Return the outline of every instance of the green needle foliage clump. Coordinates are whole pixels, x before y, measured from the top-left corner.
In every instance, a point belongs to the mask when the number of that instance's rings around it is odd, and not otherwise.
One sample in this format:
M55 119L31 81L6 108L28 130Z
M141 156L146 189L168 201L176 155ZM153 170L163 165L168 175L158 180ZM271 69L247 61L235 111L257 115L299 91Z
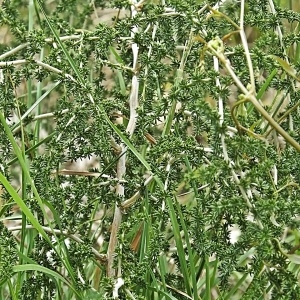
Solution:
M282 1L234 0L216 1L184 0L98 1L4 1L0 11L0 32L3 41L0 46L0 162L1 172L0 299L296 299L300 298L299 279L299 218L300 214L299 189L300 141L299 94L299 34L300 6L290 0L289 7Z

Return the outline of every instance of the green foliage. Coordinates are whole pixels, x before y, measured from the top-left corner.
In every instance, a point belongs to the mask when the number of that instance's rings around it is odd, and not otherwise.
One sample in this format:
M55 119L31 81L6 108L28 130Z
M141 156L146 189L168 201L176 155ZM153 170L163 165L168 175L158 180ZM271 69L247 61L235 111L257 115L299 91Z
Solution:
M0 281L3 282L11 277L13 272L12 271L12 267L16 264L18 259L16 243L12 235L2 223L0 223L0 233L1 231L0 240L0 275L1 273Z
M24 7L24 1L2 1L0 13L1 34L6 35L0 50L0 158L2 191L0 212L0 267L1 299L161 299L299 299L299 170L300 161L299 116L299 26L300 12L271 1L208 1L184 0L130 2L126 1L41 1L37 0ZM76 169L79 163L90 158L90 164ZM233 241L233 233L240 235Z

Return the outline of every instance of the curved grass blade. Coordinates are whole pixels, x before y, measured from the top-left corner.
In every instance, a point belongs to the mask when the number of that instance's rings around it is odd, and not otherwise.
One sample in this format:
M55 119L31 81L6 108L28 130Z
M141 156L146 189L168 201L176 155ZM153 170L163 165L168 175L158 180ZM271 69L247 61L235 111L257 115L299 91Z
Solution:
M66 280L63 276L56 272L45 267L35 264L24 264L26 265L21 265L13 266L13 271L16 272L34 271L43 273L49 276L50 278L55 280L55 281L59 280L63 282L72 289L72 290L76 295L82 299L82 297L81 293L78 292L70 282Z
M180 230L176 216L176 214L174 206L171 198L167 196L166 201L167 202L169 209L169 213L173 230L174 237L176 245L177 251L178 256L180 264L184 282L187 294L191 296L193 294L192 293L189 280L190 279L190 275L188 271L188 268L185 256L185 253L183 245L182 238L180 234Z
M70 65L77 77L77 78L82 85L85 86L85 82L82 77L74 61L65 47L61 41L55 29L52 25L50 20L47 15L40 0L37 0L37 2L41 11L45 18L46 22L55 38L56 41L64 53Z
M8 192L26 216L31 223L47 242L51 244L51 242L48 236L42 227L34 216L21 198L18 194L10 184L2 173L0 171L0 180L3 185Z

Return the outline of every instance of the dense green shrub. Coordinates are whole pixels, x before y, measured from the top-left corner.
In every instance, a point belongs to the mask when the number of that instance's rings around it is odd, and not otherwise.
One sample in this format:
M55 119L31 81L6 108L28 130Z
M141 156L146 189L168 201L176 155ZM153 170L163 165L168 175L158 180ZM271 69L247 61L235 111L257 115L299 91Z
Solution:
M299 97L299 14L296 6L288 8L274 1L243 0L207 1L194 0L128 1L4 1L0 11L1 34L3 42L0 46L0 157L2 192L0 251L0 267L1 299L284 299L300 298L298 267L300 197L299 192L300 138Z

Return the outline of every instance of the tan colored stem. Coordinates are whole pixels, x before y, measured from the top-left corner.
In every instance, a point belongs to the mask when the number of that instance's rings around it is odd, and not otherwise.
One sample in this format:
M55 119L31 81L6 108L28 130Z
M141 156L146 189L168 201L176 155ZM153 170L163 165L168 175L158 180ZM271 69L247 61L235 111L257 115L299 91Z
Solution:
M254 95L252 91L249 92L236 75L233 70L228 59L225 58L224 54L217 51L212 47L208 44L207 45L212 54L218 57L218 58L227 70L237 85L244 94L246 99L251 102L256 109L269 123L271 127L275 130L292 146L299 152L300 152L300 147L299 143L295 140L275 121L261 105Z
M119 229L122 219L122 213L121 209L118 205L116 202L113 221L111 231L110 239L108 247L107 258L107 277L113 277L116 275L113 266L114 262L115 250L118 242L117 237ZM130 112L130 117L126 130L131 137L136 127L137 117L138 98L139 82L136 74L134 74L132 78L132 86L129 100ZM120 146L124 154L120 158L117 165L117 179L122 180L122 179L126 172L126 146L122 144ZM132 44L133 60L133 69L136 70L137 68L138 54L138 45L135 43ZM124 186L119 183L116 187L116 194L119 196L124 196ZM119 259L117 270L117 277L121 277L122 274L121 269L121 264ZM131 6L132 18L138 13L134 4ZM136 25L132 30L132 39L137 32L138 32L138 28ZM115 294L117 295L118 288L114 287L116 288Z

